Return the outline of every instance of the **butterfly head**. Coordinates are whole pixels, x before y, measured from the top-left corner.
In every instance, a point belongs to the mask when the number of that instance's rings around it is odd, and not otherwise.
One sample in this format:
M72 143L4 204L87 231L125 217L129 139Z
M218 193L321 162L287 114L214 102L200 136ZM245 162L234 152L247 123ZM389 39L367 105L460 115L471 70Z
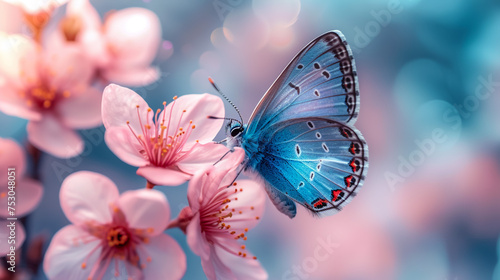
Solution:
M226 128L226 132L227 136L226 141L228 147L231 148L236 147L240 147L241 145L242 138L246 128L246 125L244 125L240 122L236 120L232 120L227 124Z

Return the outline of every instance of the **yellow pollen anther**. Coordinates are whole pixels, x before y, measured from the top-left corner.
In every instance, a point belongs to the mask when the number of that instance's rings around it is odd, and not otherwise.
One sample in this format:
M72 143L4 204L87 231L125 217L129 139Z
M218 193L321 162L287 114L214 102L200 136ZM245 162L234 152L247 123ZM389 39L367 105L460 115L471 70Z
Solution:
M237 184L237 182L234 182L233 185L236 186Z
M196 140L196 143L199 143L199 140Z
M187 111L184 109L183 112L184 113Z
M245 254L244 252L243 257L246 257L246 253Z
M164 101L163 103L164 107L166 105L166 101Z
M195 125L192 125L192 129L195 129Z
M46 99L43 103L44 108L49 108L51 105L51 101L47 100Z
M253 209L254 211L254 207L253 206L250 207L252 211Z
M239 214L242 214L242 211L239 211Z
M148 108L147 111L150 112L153 110L150 108Z
M244 189L240 188L240 192L244 191L242 190Z
M261 219L257 216L256 219L257 220Z
M130 124L130 122L128 121L125 123Z
M247 232L248 232L248 228L245 228L244 231Z
M233 231L229 233L232 235L236 233L237 232Z
M242 238L246 241L247 239L247 237Z
M255 256L252 258L255 260L258 258Z
M119 208L118 207L114 207L113 210L116 214L117 213L119 212Z
M86 267L86 263L82 263L81 266L82 269L85 269Z
M240 252L237 254L241 256L243 254Z
M179 97L175 96L174 95L173 100L175 100Z
M191 119L189 123L191 124L193 121Z
M141 106L137 105L136 104L136 108L139 108Z
M244 249L246 248L245 245L242 245L241 248Z
M228 225L227 224L226 229L230 229L230 225Z

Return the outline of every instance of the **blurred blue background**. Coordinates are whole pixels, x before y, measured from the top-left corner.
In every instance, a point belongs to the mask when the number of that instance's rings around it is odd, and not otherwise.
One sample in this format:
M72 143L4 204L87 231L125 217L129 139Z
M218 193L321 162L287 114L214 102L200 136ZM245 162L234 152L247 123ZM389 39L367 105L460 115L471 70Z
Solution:
M104 0L91 2L103 17L109 11L135 6L151 9L161 20L164 41L155 64L161 68L161 77L155 84L135 89L155 109L176 95L207 92L216 94L207 79L209 75L240 109L244 119L248 119L258 101L293 56L312 39L329 30L341 30L353 49L360 81L361 109L357 126L368 142L370 151L370 168L366 182L356 199L340 213L329 218L315 219L301 209L294 221L281 214L269 203L261 223L250 233L247 248L257 256L272 279L500 279L498 238L500 233L500 35L500 2L491 0L399 0L334 1L264 0L195 0L173 1ZM81 156L66 160L43 155L41 171L45 194L39 207L29 218L28 230L31 237L42 234L48 239L59 229L69 223L60 209L58 191L63 179L72 172L86 170L99 172L111 178L122 191L145 187L145 179L135 175L136 168L122 162L105 146L102 127L81 132L87 147ZM0 136L14 138L21 143L26 143L25 121L0 113ZM205 279L199 257L190 252L182 232L175 229L168 231L183 247L187 255L188 269L184 279ZM187 204L185 184L178 187L156 187L168 196L173 217ZM315 253L326 242L335 243L325 258L318 258ZM237 116L230 106L226 103L227 116ZM36 279L46 279L41 270ZM220 131L218 139L225 137L225 131Z

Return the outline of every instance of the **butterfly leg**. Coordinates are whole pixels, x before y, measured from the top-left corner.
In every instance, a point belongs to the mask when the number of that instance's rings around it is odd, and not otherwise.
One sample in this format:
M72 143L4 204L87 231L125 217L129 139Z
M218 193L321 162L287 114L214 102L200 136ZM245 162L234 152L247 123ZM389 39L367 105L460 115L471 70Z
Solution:
M216 161L213 165L214 166L218 163L227 155L231 152L234 152L234 148L229 150L220 158L220 159Z

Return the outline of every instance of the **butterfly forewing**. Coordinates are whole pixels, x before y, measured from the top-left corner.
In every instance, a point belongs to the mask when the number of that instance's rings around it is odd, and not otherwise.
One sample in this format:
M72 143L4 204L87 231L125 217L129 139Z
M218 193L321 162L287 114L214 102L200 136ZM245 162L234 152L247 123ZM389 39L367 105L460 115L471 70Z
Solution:
M340 31L331 31L319 37L307 45L288 65L261 100L253 113L249 123L248 131L251 133L276 123L293 118L310 117L313 110L315 116L351 124L355 122L359 109L359 96L356 70L351 50Z

